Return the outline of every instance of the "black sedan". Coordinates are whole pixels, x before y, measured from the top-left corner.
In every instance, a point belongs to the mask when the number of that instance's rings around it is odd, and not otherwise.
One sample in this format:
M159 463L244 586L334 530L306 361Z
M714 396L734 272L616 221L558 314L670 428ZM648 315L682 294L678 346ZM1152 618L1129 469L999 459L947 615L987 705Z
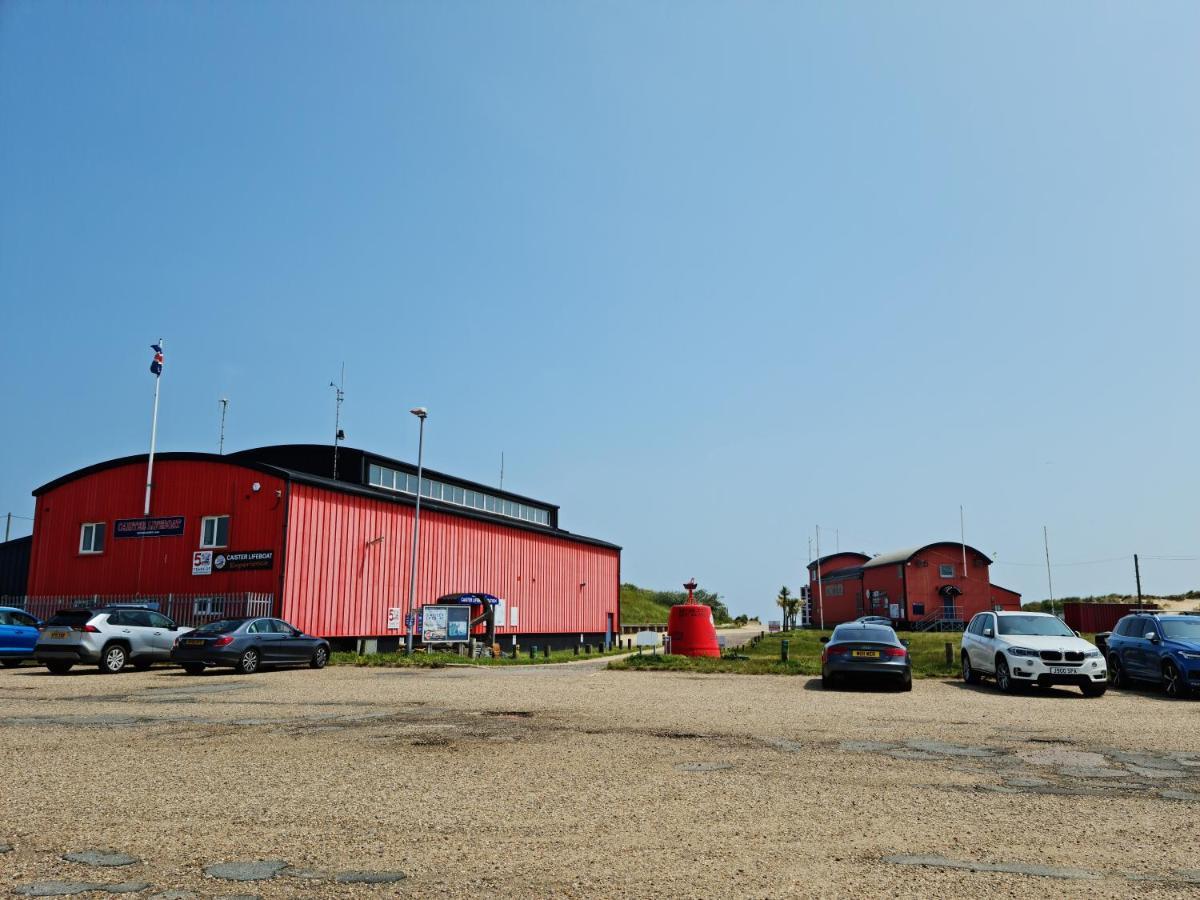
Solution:
M822 654L822 687L830 688L849 676L858 676L884 678L892 681L904 692L912 689L912 670L907 644L899 639L892 627L854 622L838 625L830 637L820 639L825 645Z
M240 619L225 619L207 624L179 637L174 644L170 660L182 665L189 674L199 674L208 666L234 668L245 674L254 674L263 665L306 665L318 669L323 668L329 660L330 646L324 639L308 635L279 619L269 618L244 618Z

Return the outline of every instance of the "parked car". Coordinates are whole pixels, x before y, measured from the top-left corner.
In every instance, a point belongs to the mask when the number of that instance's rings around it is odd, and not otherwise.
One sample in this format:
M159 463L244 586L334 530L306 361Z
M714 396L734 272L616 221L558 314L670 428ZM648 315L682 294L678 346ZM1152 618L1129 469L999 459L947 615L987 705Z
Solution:
M984 675L994 678L1000 691L1013 692L1025 686L1076 685L1087 697L1098 697L1105 693L1107 686L1107 668L1103 655L1094 645L1081 638L1058 618L1047 613L1014 612L981 612L972 618L962 638L961 651L962 676L966 683L978 683Z
M25 611L14 607L0 607L0 664L9 668L19 666L23 660L33 658L41 623L38 619Z
M1094 636L1094 642L1096 646L1107 659L1108 653L1108 639L1112 632L1108 631L1103 632L1097 632Z
M886 617L875 615L866 615L854 620L860 624L866 624L879 625L888 627L892 627L892 620Z
M280 619L270 618L238 618L220 620L200 627L175 641L170 659L181 664L189 674L200 674L207 667L232 667L245 674L252 674L265 665L307 665L316 669L323 668L329 660L330 646L326 640L306 634Z
M829 638L820 638L825 645L822 652L822 686L827 689L835 686L848 676L866 676L893 680L904 692L912 689L912 670L906 642L900 640L890 626L855 622L838 625Z
M1183 698L1195 691L1200 692L1200 617L1180 614L1139 614L1128 615L1119 621L1108 639L1108 667L1110 683L1115 687L1123 687L1134 680L1161 685L1165 693L1171 698Z
M44 625L34 650L36 661L46 666L53 674L65 674L77 663L95 663L103 674L119 673L130 662L136 669L148 669L154 662L168 660L175 639L180 633L190 631L157 611L138 605L114 605L94 609L76 608L58 610Z

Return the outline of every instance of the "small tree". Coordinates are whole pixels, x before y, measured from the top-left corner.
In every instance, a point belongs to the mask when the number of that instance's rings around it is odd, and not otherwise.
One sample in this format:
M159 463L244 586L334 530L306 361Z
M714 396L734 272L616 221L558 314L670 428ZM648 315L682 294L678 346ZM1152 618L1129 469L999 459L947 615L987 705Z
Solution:
M776 602L783 612L783 630L791 630L794 623L795 616L799 609L801 600L793 595L785 584L781 588L776 598Z

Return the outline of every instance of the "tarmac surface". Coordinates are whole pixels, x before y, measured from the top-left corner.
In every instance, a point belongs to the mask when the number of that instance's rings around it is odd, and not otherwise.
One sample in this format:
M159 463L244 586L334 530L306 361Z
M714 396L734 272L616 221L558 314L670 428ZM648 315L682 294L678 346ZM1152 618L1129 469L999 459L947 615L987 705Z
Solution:
M916 681L911 694L866 690L822 691L816 678L606 671L600 661L532 667L288 670L192 677L170 668L105 676L84 668L61 678L29 666L0 672L0 758L6 760L0 828L0 890L9 895L149 898L470 896L893 897L1194 897L1199 895L1200 701L1169 701L1152 691L1113 691L1096 700L1064 688L1011 696L949 680Z

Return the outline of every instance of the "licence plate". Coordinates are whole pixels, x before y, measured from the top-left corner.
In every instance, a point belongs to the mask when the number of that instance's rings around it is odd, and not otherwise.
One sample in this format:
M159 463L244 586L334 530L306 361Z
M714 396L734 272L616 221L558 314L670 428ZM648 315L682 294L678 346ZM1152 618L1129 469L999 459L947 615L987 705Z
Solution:
M204 645L205 641L201 639L186 639L182 642L186 645L191 646L200 646Z
M56 639L64 639L67 637L67 633L63 631L54 631L49 633L49 637Z
M860 650L853 650L851 653L852 657L863 658L874 658L876 659L880 657L880 651Z
M1055 675L1071 675L1078 674L1080 670L1063 667L1052 667L1050 670L1050 674Z

